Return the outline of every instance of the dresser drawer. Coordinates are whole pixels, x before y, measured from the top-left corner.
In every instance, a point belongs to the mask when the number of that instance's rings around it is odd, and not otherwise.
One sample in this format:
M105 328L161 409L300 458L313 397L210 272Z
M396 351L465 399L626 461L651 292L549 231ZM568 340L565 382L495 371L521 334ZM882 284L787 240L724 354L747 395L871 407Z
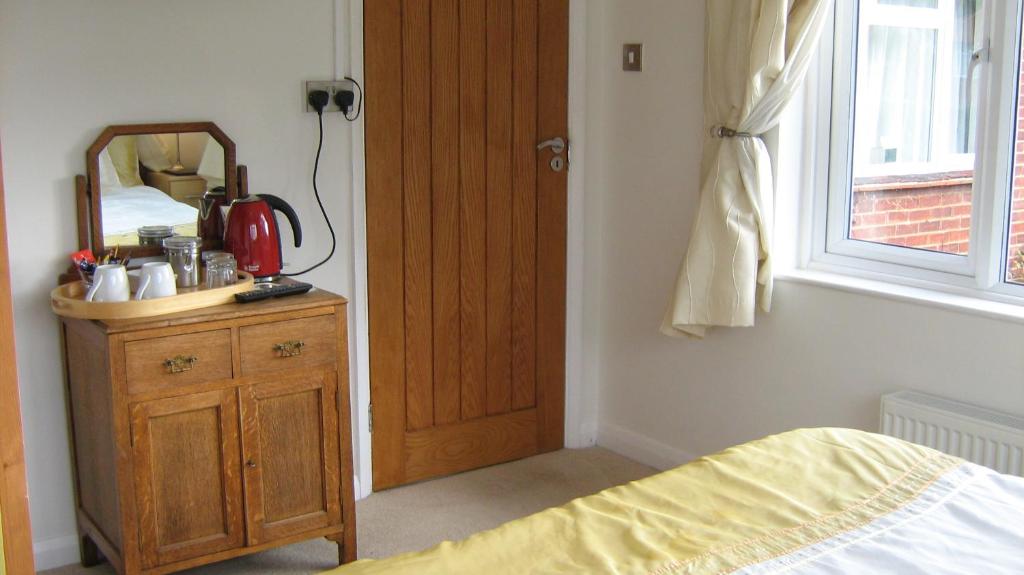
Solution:
M138 393L232 378L231 337L229 329L210 331L133 341L125 343L126 376L129 393Z
M319 316L244 327L240 331L241 349L241 363L243 375L251 375L270 371L335 364L337 360L338 343L336 319L334 315Z

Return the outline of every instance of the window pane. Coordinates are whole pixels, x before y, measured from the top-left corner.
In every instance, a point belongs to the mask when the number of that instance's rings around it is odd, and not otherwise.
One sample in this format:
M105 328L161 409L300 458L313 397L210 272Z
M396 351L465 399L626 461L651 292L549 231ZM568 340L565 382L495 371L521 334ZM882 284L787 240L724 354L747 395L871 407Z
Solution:
M936 31L920 28L904 28L885 26L870 26L868 33L867 61L857 80L866 84L866 90L858 103L857 118L858 144L866 150L867 160L870 164L918 162L927 162L931 156L931 135L934 111Z
M1018 62L1018 72L1015 143L1011 201L1007 239L1008 249L1006 271L1007 269L1007 281L1019 284L1024 284L1024 102L1021 96L1024 85L1024 72Z
M879 4L934 8L948 12L924 27L925 21L908 21L913 17L862 3L859 21L853 136L853 176L848 237L852 239L966 256L970 246L975 116L972 101L976 84L970 63L975 44L979 0L960 0L944 3L903 0L880 0Z

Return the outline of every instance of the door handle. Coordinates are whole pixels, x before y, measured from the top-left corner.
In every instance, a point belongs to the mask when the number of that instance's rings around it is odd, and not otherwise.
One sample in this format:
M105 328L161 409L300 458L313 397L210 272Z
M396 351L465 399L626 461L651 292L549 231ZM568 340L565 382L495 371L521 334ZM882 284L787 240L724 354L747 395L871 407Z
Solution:
M542 150L548 147L550 147L555 155L560 155L566 150L566 141L561 137L554 137L556 138L549 139L542 142L537 146L537 150Z
M988 39L985 39L983 46L972 53L969 62L966 75L966 98L965 109L970 113L973 94L973 84L974 76L977 66L982 63L988 62L990 58L990 49ZM969 132L965 130L963 145L968 147L969 139Z

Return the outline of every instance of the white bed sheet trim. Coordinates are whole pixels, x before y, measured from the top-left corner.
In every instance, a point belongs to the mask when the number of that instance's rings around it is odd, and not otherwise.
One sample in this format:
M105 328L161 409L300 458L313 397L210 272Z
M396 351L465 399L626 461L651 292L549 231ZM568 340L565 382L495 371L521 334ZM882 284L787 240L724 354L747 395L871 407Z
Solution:
M901 575L933 575L973 573L991 575L1024 573L1024 478L1002 475L981 466L966 463L936 480L909 504L864 526L774 559L743 568L735 572L744 575L897 573Z

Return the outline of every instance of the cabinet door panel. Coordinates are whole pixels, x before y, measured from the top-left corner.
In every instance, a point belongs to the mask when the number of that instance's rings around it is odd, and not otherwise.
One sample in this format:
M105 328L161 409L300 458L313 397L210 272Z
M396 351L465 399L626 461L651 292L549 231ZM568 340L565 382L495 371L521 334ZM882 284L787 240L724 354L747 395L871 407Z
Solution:
M313 371L272 382L254 385L242 390L242 414L249 544L254 545L312 529L340 524L340 507L338 485L339 454L336 433L336 412L334 397L336 384L333 372Z
M235 390L231 389L135 404L132 409L132 425L141 544L144 567L152 567L242 546L244 542L237 401Z

